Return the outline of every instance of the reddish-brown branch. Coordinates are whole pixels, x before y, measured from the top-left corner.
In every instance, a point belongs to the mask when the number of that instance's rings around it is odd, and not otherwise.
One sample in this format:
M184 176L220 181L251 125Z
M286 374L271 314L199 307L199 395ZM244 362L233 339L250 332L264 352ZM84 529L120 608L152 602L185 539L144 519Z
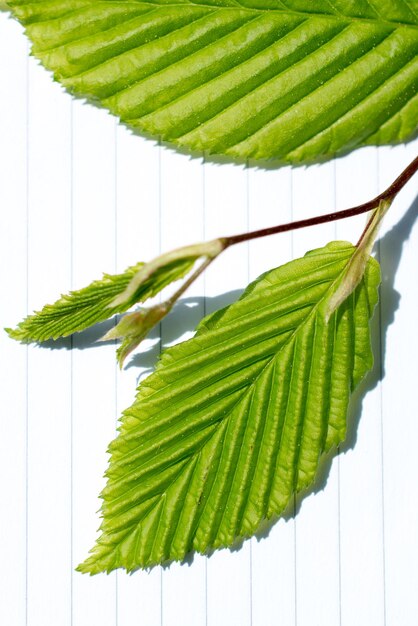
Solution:
M408 166L386 190L371 200L358 206L344 210L302 220L279 225L233 236L221 238L226 247L242 242L275 234L343 219L364 213L373 209L377 208L382 200L386 200L391 201L399 192L418 170L418 156Z

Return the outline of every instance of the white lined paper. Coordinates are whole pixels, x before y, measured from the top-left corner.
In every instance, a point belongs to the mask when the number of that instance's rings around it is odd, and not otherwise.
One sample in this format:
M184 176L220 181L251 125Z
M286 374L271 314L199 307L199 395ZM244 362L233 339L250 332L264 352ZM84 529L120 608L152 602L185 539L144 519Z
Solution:
M208 559L197 555L192 563L128 575L122 572L90 578L72 571L92 545L99 522L97 511L108 442L114 435L118 414L133 401L136 378L144 374L158 352L156 333L137 362L140 367L117 372L112 345L81 349L76 337L73 351L30 347L26 364L26 349L1 335L1 366L4 400L0 444L0 472L5 513L1 517L0 622L13 626L100 624L104 626L224 626L374 624L413 626L417 620L418 506L415 483L418 465L414 444L418 432L415 388L417 341L416 334L418 227L411 218L390 238L383 237L408 209L418 186L412 182L400 195L383 228L380 251L385 274L380 311L381 332L375 332L377 371L380 343L385 345L384 379L375 383L369 378L354 446L342 446L344 452L333 462L324 488L304 501L296 518L276 523L267 538L246 542L239 552L220 551ZM393 148L367 148L331 163L304 169L268 171L208 163L169 151L131 134L104 111L71 99L28 54L21 27L0 13L0 58L8 61L0 63L0 155L2 326L13 325L27 313L72 287L80 287L107 271L122 271L127 265L178 245L325 212L367 200L386 186L415 155L417 143ZM227 252L186 295L187 304L162 324L162 340L169 343L195 325L203 313L221 306L261 272L336 237L356 240L365 219L359 218L246 244ZM395 276L395 288L402 296L393 324L384 330L396 300L390 283L397 250L410 229Z

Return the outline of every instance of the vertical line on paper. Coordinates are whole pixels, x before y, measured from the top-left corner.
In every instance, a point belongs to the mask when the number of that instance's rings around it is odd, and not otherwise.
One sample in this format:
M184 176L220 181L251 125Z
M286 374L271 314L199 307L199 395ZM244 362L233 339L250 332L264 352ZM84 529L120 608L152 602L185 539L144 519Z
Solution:
M294 495L293 500L293 526L294 548L294 615L295 619L294 620L295 626L297 625L297 548L296 507L296 495ZM293 172L291 167L290 169L290 182L289 180L290 188L290 221L293 222L294 214L293 183L294 185L293 176ZM291 257L293 261L294 255L294 231L292 230L290 231L291 243Z
M336 457L337 465L337 504L338 526L338 577L339 599L339 626L341 626L342 622L342 578L341 555L341 508L340 477L340 449L338 445L337 452L337 459Z
M206 164L205 152L202 158L201 169L202 167L202 241L206 241ZM205 626L208 626L208 560L206 555L204 555L205 562L204 570L205 592L204 590L205 613ZM203 317L206 317L207 312L206 293L206 272L204 272L202 277L203 281Z
M340 444L337 447L337 453L335 461L337 466L337 524L338 546L337 550L338 570L338 591L339 599L338 597L339 615L339 626L341 626L342 618L342 591L341 587L342 581L341 556L341 508L340 485ZM336 155L334 155L332 163L333 171L333 211L337 211L337 174ZM338 227L337 220L334 224L334 238L338 240Z
M206 241L206 158L204 153L201 164L202 170L202 241ZM203 286L203 315L205 318L207 313L206 292L206 272L203 272L202 278Z
M74 364L73 355L73 337L71 334L70 341L70 513L71 517L70 524L70 565L71 569L70 580L70 599L71 603L70 622L71 626L73 626L74 617L73 608L74 591L73 570L74 548L74 530L73 526L74 506L74 478L73 474L74 464L74 416L73 412L74 406L74 375L73 368ZM70 286L73 290L74 270L74 260L73 256L74 250L74 122L73 101L71 98L70 105Z
M297 626L298 607L297 606L297 536L296 517L297 507L296 498L296 494L293 497L293 519L294 527L293 525L294 535L294 614L295 618L294 620L295 626Z
M248 233L250 230L250 168L249 161L247 158L246 165L246 195L247 201L246 199L247 222L246 227ZM250 280L250 251L251 249L249 240L246 242L247 254L247 284Z
M206 241L206 159L204 154L202 158L202 232L202 241ZM206 315L206 307L207 309L206 300L206 271L203 274L203 292L204 296L203 301L203 312L204 318Z
M293 176L293 172L291 167L290 170L290 221L293 222L294 212L293 186L294 186ZM291 255L293 261L294 255L294 231L292 230L290 231L291 243Z
M115 117L114 124L114 272L117 273L118 269L118 124ZM118 365L115 360L114 367L114 383L115 387L114 391L115 423L115 428L117 427L118 413ZM118 571L115 569L115 625L118 626L118 609L119 605L118 598ZM117 316L114 317L114 324L116 327L117 321ZM114 340L115 348L118 340Z
M119 155L118 150L118 124L115 118L114 129L114 270L116 274L118 271L118 194L119 190L118 171L118 159ZM115 369L117 373L117 368L115 368Z
M28 567L29 545L28 535L29 513L29 471L29 432L28 428L29 422L29 355L29 346L26 346L26 361L25 365L26 387L26 392L25 441L25 559L26 563L25 574L25 620L26 626L28 625ZM29 314L29 130L30 118L29 107L30 101L29 90L30 86L29 81L29 55L30 51L29 44L27 44L26 73L26 314Z
M253 541L251 537L249 541L249 597L250 625L252 626L253 620L253 589L252 572L253 574L252 543ZM246 167L246 210L247 214L246 219L246 227L248 233L250 229L250 176L249 161L247 158L245 169ZM247 262L247 285L250 281L250 243L246 242Z
M379 387L380 405L380 441L381 463L381 493L382 527L382 556L383 610L383 626L386 626L386 580L385 531L385 520L384 477L384 431L383 408L383 361L382 363L383 355L382 316L383 316L383 292L382 285L380 290L379 307L379 375L380 383ZM379 149L376 147L376 188L378 194L380 187L380 168ZM377 259L381 265L381 239L377 240Z
M161 226L162 214L162 149L161 138L158 143L158 234L158 253L162 254L162 230ZM163 569L160 565L160 624L163 626ZM159 330L159 352L161 355L163 337L162 330L162 322L158 324ZM161 302L161 295L160 300Z
M298 620L298 604L297 606L298 598L297 571L297 522L296 518L297 512L297 499L296 494L293 497L293 524L294 546L294 620L295 626L297 626ZM292 257L293 259L293 252Z

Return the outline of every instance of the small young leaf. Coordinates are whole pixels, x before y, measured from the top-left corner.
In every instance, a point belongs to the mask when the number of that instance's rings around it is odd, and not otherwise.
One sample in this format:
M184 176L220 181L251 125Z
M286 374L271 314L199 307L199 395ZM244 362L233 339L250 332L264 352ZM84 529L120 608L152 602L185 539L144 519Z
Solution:
M117 359L121 369L125 359L139 344L146 336L149 332L171 309L170 305L165 302L149 308L142 308L141 310L125 315L116 326L111 329L102 337L101 341L105 341L115 339L122 339L122 343L117 350Z
M378 263L369 257L362 277L355 289L326 322L327 305L357 248L346 242L333 242L262 276L253 283L236 303L208 317L199 326L195 338L165 350L155 372L140 385L135 403L123 414L117 439L110 445L111 459L107 474L108 482L102 494L102 533L90 556L78 569L83 572L96 573L122 567L128 570L155 565L171 559L182 560L191 549L204 553L211 549L231 545L240 537L248 537L258 529L262 520L282 513L294 494L308 487L314 479L321 454L345 439L346 415L350 394L372 364L369 321L378 298L380 275Z
M382 221L392 203L392 199L388 200L381 200L377 208L370 219L366 228L360 240L357 244L355 253L352 256L344 272L335 285L332 296L328 300L325 312L325 319L327 322L332 314L346 299L351 294L362 279L367 264Z
M118 313L122 313L138 302L143 302L159 293L162 289L171 283L185 276L192 268L196 260L196 256L178 258L158 267L152 273L147 273L143 281L136 285L136 289L130 294L129 298L123 298L119 304L114 305L114 299L124 294L132 281L143 268L149 264L140 263L127 269L123 274L115 275L105 274L103 278L80 290L71 292L67 295L62 295L60 299L51 305L46 305L41 311L29 316L20 323L16 329L6 329L10 337L19 341L28 342L40 342L70 335L76 332L81 331L95 324L106 320Z
M190 150L229 155L234 158L277 159L283 162L308 162L367 144L379 144L403 141L416 134L418 111L418 21L416 0L323 0L315 2L307 0L150 0L146 2L138 0L9 0L12 12L26 27L27 34L33 42L33 52L68 90L101 103L123 121L145 133Z

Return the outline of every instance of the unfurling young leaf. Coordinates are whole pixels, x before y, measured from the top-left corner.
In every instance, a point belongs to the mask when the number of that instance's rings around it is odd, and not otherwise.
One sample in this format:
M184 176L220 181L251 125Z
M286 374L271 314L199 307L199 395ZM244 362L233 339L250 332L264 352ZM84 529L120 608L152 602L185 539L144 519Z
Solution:
M85 329L97 323L108 319L117 313L123 313L137 303L144 302L157 294L171 283L180 279L189 273L198 259L205 258L207 264L221 253L225 246L224 240L220 238L211 241L179 248L163 254L147 263L140 263L127 269L123 274L115 275L105 274L103 278L80 290L64 295L52 305L46 305L41 311L27 317L14 329L6 329L10 337L19 341L30 342L39 342L66 336ZM131 324L127 332L119 332L130 323L121 321L114 331L106 336L106 339L127 337L130 341L125 343L118 356L120 363L131 350L126 351L128 344L134 348L151 328L153 319L156 324L171 308L175 300L150 309L147 315L142 314L141 329L137 328L135 333ZM199 269L194 276L200 274Z
M165 301L150 308L144 308L138 311L128 314L122 318L120 322L103 336L101 340L106 341L114 339L122 339L122 343L117 350L117 359L121 369L125 359L139 344L147 335L151 329L166 316L170 309Z
M372 364L369 322L378 298L380 275L378 263L369 257L356 287L326 320L328 306L357 247L345 242L333 242L262 276L252 283L237 302L202 321L194 338L165 350L154 374L140 384L136 401L123 415L117 439L110 445L111 460L107 473L108 482L102 494L102 533L90 556L78 569L83 572L95 573L125 567L128 571L173 560L181 560L192 550L204 553L214 548L232 545L238 538L252 535L264 520L282 513L295 494L309 486L314 479L320 456L345 438L347 409L350 395Z
M377 208L373 213L356 247L356 249L344 271L336 283L332 295L328 300L325 312L325 319L328 323L329 318L354 290L360 282L362 278L383 219L391 205L393 199L388 200L381 200Z
M20 20L33 43L33 52L69 91L100 103L126 123L142 132L189 150L228 155L234 158L276 159L283 162L307 162L330 156L367 144L382 144L404 141L416 134L418 113L418 6L416 0L318 0L314 2L307 0L148 0L8 0L12 12Z
M29 316L20 323L16 329L6 329L11 338L25 342L40 342L70 335L76 332L81 331L95 324L106 320L118 313L122 313L138 302L144 302L157 294L169 284L185 276L192 268L198 257L189 255L172 259L156 268L151 273L143 272L144 280L135 283L135 289L129 291L129 296L125 296L126 291L139 272L145 269L149 264L140 263L127 269L123 274L115 275L105 274L103 278L80 290L71 292L67 295L62 295L60 299L53 304L45 306L41 311ZM115 303L115 298L120 298L119 302Z

